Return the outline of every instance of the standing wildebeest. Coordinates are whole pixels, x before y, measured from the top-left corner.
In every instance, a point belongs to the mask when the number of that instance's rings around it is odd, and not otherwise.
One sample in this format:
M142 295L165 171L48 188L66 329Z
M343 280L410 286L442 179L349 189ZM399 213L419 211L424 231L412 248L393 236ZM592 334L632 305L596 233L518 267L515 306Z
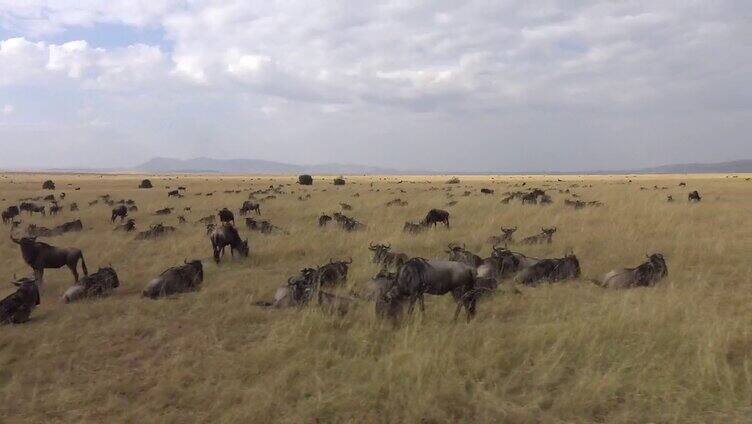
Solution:
M66 303L70 303L84 298L95 297L104 297L109 295L115 288L119 287L119 282L118 277L115 271L112 267L105 267L90 275L82 278L81 281L69 288L64 294L62 300Z
M551 228L542 228L541 233L531 236L525 238L520 241L521 244L529 245L536 244L540 244L544 243L551 244L553 235L557 230L556 226Z
M483 260L479 256L474 254L466 249L465 245L460 246L453 243L448 244L448 250L445 251L449 256L448 260L450 261L463 263L472 267L476 268L481 265Z
M403 253L399 253L391 252L391 244L386 245L384 244L380 244L374 245L373 243L369 243L369 248L373 253L373 263L380 264L382 265L384 269L399 269L403 264L409 260L408 256Z
M111 216L111 222L114 222L116 218L120 218L121 223L124 221L128 214L128 209L125 205L121 205L112 209Z
M515 277L515 282L525 285L535 285L542 281L554 282L579 277L581 272L579 262L577 258L573 253L568 253L564 258L550 259L544 259L529 267L522 269Z
M667 276L668 272L665 260L662 254L656 253L649 256L647 261L635 268L625 268L612 270L604 276L602 282L596 282L603 287L614 288L646 287L655 285L658 281Z
M259 215L261 215L260 208L260 204L258 203L253 202L249 201L244 201L242 206L239 211L239 213L241 216L246 214L252 211L254 211Z
M79 282L79 275L77 271L77 265L80 258L82 268L84 275L89 275L86 266L81 250L76 248L60 248L52 246L42 242L37 242L35 237L23 237L20 239L16 239L11 236L11 239L14 243L19 244L24 261L34 270L35 279L40 287L43 285L43 276L45 268L55 269L64 266L68 266L72 273L76 282Z
M385 295L392 286L396 278L397 273L392 272L382 269L370 280L365 283L365 287L360 293L360 297L366 300L373 301L380 299Z
M411 222L405 222L404 226L403 227L403 232L411 234L417 234L422 232L427 228L423 225Z
M314 281L317 289L320 287L329 287L346 282L350 264L352 263L351 257L349 261L334 261L330 259L330 263L319 267L316 271Z
M174 208L167 207L156 211L155 214L156 215L166 215L171 214Z
M702 199L698 191L695 190L695 191L690 192L688 195L688 201L693 202L698 202Z
M381 307L377 303L377 312L386 304L389 310L395 310L394 305L409 301L408 314L412 313L416 300L420 303L421 311L425 311L424 300L424 294L441 295L451 292L458 305L454 315L456 321L462 306L466 309L468 320L475 315L476 303L477 299L474 292L476 277L475 271L472 267L458 262L434 260L426 260L422 258L412 258L399 271L392 287L381 300Z
M117 225L114 229L117 231L123 230L121 231L129 232L135 230L135 220L131 218L127 220L124 224Z
M80 210L79 209L78 203L74 202L69 205L69 209L71 212Z
M221 223L232 223L234 226L234 214L229 209L225 208L224 208L218 212L219 220L220 218Z
M229 245L231 248L231 254L234 258L234 252L237 250L242 256L247 257L249 253L248 240L242 240L236 228L230 225L223 225L213 230L210 236L210 238L212 245L214 259L216 263L219 263L221 258L224 254L225 247Z
M168 197L181 197L181 195L178 190L170 190L172 191L168 191Z
M433 225L434 227L439 223L443 223L449 229L449 212L443 210L437 209L431 209L423 220L421 224L427 227Z
M2 212L2 220L4 224L6 224L11 221L14 217L18 216L20 212L18 207L14 205L15 206L10 206L6 208L6 210Z
M55 216L60 212L62 211L63 207L56 204L52 205L49 208L50 215Z
M199 290L203 279L203 267L200 260L194 260L190 262L184 261L184 265L173 267L166 270L156 278L150 281L142 292L142 296L154 299L158 297L178 293L190 292Z
M322 214L318 219L318 225L321 226L326 226L328 222L332 220L332 217L328 215L324 214Z
M40 297L38 288L35 281L29 278L23 278L13 283L18 289L14 292L0 301L0 324L6 324L10 323L17 324L24 323L28 320L33 309L40 304Z
M46 215L45 208L45 206L41 205L37 205L32 203L26 202L22 202L20 205L20 210L25 211L29 213L29 215L33 215L34 212L39 212L43 215Z

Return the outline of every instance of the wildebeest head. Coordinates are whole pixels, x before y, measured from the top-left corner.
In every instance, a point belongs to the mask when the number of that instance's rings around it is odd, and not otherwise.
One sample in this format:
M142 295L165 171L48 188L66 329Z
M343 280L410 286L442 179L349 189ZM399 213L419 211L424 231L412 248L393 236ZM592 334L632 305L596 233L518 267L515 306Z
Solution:
M550 237L551 236L556 232L557 232L557 228L556 227L552 227L550 228L542 228L541 230L542 234L544 234Z
M35 306L40 304L40 296L38 288L35 279L25 277L18 280L11 282L18 288L17 293L19 293L26 302Z
M371 241L369 244L369 250L374 251L373 258L373 263L382 263L391 248L391 244L385 245L387 244L378 244L374 245Z

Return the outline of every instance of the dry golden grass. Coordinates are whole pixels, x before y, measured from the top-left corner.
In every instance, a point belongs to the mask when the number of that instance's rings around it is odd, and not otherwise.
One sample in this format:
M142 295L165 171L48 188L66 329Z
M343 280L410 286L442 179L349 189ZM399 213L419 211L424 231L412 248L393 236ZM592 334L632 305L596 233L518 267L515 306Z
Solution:
M402 224L447 203L445 177L350 177L345 187L333 187L330 177L306 188L295 185L293 178L192 176L153 177L154 190L136 189L141 176L52 176L59 190L82 207L80 213L66 211L57 218L22 218L48 227L81 216L84 232L48 239L53 245L82 247L90 271L111 263L121 278L121 288L109 298L64 306L58 299L73 282L68 269L47 270L42 302L28 324L0 327L0 421L9 422L407 422L749 422L752 418L752 290L750 286L752 239L752 183L743 177L707 176L636 177L631 185L622 177L525 177L465 177L453 190L459 203L450 209L453 226L409 238L401 233ZM482 302L474 322L453 324L451 299L428 297L426 316L416 315L398 330L375 320L372 305L365 303L342 319L316 310L274 310L252 306L253 301L271 298L274 289L302 267L353 256L348 290L355 290L377 271L367 249L368 241L390 241L396 250L426 257L444 257L446 243L458 240L485 257L491 251L485 240L503 225L519 225L518 238L537 232L541 226L558 226L553 244L518 249L536 256L559 256L571 246L581 260L584 278L596 278L613 267L638 265L646 252L664 252L670 276L655 288L610 292L583 281L523 289L521 295L499 294ZM196 220L225 206L236 210L249 193L223 194L224 189L265 188L281 182L290 194L262 203L263 217L290 231L290 236L249 234L252 257L213 265L209 240ZM204 258L205 280L201 292L153 301L139 297L146 281L185 258ZM140 229L160 221L179 227L177 233L155 241L135 241L133 234L113 233L107 205L87 206L88 201L103 193L136 200L140 210L134 216ZM554 190L554 206L501 205L501 193L521 182L553 189L585 184L593 187L572 189L584 200L601 200L605 207L574 211L563 206L564 196ZM367 231L349 234L335 228L321 229L315 223L320 212L337 210L340 201L354 205L352 215L368 224ZM39 195L46 175L13 175L0 179L0 196L6 205L19 198ZM31 274L16 246L6 236L0 240L2 279ZM176 216L155 217L152 211L167 206L191 206L188 225L178 226ZM185 199L167 199L166 185L189 187ZM687 204L686 192L697 188L705 198L700 205ZM397 196L410 202L406 207L385 208L383 204ZM479 195L480 187L495 188L495 195ZM11 285L1 284L0 296L12 292ZM310 201L297 201L298 194L312 193ZM664 200L669 192L678 200L671 205ZM668 186L668 191L652 190L653 185ZM217 190L213 197L192 195ZM474 194L462 198L466 185Z

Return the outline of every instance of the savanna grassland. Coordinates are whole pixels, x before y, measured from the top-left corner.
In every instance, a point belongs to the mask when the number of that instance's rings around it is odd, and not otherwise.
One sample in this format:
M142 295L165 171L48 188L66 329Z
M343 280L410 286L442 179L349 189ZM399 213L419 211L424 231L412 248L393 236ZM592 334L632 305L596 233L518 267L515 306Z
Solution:
M122 283L112 297L65 305L58 300L74 280L67 268L46 271L41 303L27 324L0 327L0 422L165 423L204 422L683 422L747 422L752 421L752 180L722 176L639 176L599 176L533 177L491 176L461 177L461 184L446 185L447 177L349 177L345 186L332 186L332 178L318 178L310 188L297 185L293 177L150 176L154 189L137 189L141 175L7 175L0 179L2 206L50 192L41 190L43 180L54 179L66 210L59 217L23 216L22 230L30 222L49 227L80 217L85 231L40 240L82 249L90 272L111 263ZM558 228L553 244L512 248L533 256L559 257L570 247L580 259L583 280L520 289L521 295L505 289L480 303L475 321L452 323L454 307L451 297L427 297L425 316L418 313L397 329L376 319L372 304L364 302L344 317L328 315L317 308L278 310L253 306L254 301L271 299L275 289L303 267L323 264L331 258L354 258L347 285L341 292L357 291L378 270L367 247L369 242L390 242L396 251L429 258L446 257L446 244L459 241L483 257L490 256L489 236L499 234L499 226L519 226L518 239L551 225ZM265 188L282 183L286 194L261 202L262 216L290 233L265 235L246 230L235 212L242 236L250 238L251 256L214 265L205 229L195 221L225 206L236 211L252 190ZM636 266L651 252L665 253L670 275L655 287L619 291L600 288L587 281L617 267ZM203 258L205 278L201 291L158 300L143 299L139 293L150 279L187 258ZM157 222L177 226L177 232L152 241L136 241L133 233L114 232L108 205L87 206L89 201L107 192L115 199L134 199L140 210L132 214L140 231ZM411 237L401 232L404 221L421 219L434 206L451 211L451 225ZM339 210L339 201L353 205L350 215L367 224L366 231L348 233L334 226L318 228L317 215ZM8 236L0 238L0 279L32 274ZM523 206L517 200L502 205L503 192L522 189L521 184L547 189L555 202L548 206ZM605 205L576 211L564 205L565 189ZM185 198L168 198L166 187L187 186ZM686 202L689 190L699 190L704 199L698 205ZM167 206L176 207L174 215L156 217L153 212ZM404 207L384 207L394 197L410 202ZM13 291L11 284L1 284L0 297ZM491 196L478 193L483 186L496 190ZM81 212L69 212L69 203L78 202ZM186 215L188 224L177 224L178 214Z

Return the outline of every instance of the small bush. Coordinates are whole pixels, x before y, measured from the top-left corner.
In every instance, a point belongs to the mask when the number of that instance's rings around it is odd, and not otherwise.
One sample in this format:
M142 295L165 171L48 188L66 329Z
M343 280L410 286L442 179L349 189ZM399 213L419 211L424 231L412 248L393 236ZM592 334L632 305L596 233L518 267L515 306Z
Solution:
M341 177L337 177L339 178L335 178L333 182L334 185L345 185L346 183L346 181Z
M312 185L313 183L313 179L311 175L303 174L298 177L298 183L301 185Z
M455 177L446 182L446 184L459 184L460 182L459 178Z
M55 190L55 185L53 181L51 180L48 180L44 181L42 188L46 190Z
M139 186L139 188L144 189L149 189L154 187L149 179L145 179L143 180L142 180Z

